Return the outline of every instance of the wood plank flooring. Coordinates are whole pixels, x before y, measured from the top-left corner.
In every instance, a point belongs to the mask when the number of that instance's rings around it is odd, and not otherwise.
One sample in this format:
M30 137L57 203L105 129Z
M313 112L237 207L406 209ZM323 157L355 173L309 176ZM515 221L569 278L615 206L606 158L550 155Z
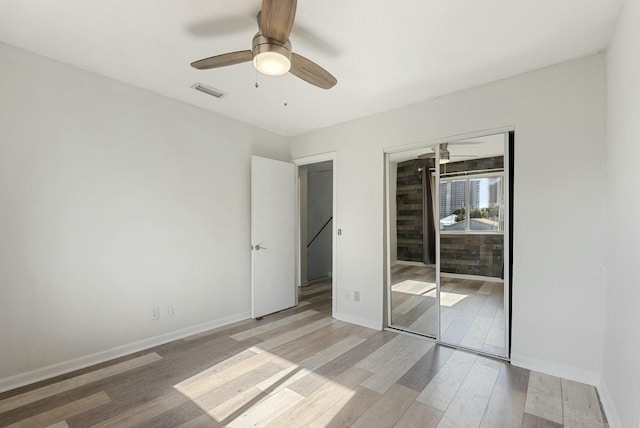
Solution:
M441 293L442 341L455 345L459 345L491 354L501 356L505 356L504 299L503 282L486 281L456 278L442 274L441 279ZM399 263L391 268L392 296L392 324L410 331L435 337L437 332L436 272L434 267L407 265Z
M387 331L376 331L331 319L331 285L322 283L302 288L299 307L268 316L260 321L246 320L0 395L0 427L27 427L283 427L603 427L607 426L595 389L589 386L514 367L505 362L437 345L432 341Z

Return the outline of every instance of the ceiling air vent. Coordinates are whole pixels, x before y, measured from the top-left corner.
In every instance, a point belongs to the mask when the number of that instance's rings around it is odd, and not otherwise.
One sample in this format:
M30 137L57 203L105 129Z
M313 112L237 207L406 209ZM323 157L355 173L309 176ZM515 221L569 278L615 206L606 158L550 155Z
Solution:
M224 92L223 92L218 89L206 85L201 83L196 83L191 87L197 90L217 98L222 98L226 96L228 95Z

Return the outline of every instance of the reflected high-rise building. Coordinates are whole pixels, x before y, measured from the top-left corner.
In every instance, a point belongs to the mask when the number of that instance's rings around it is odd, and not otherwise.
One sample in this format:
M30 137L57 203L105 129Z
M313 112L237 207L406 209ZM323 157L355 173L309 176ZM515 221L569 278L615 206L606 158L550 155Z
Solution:
M469 183L470 187L469 192L469 206L471 210L476 209L474 208L479 208L480 198L480 180L470 180Z
M466 207L466 179L464 180L459 180L441 181L440 186L440 219L450 215L455 211ZM476 180L469 180L469 205L470 209L478 208L480 201L480 182Z
M448 181L440 181L440 219L452 214L456 210L466 207L466 180L452 180Z
M489 184L488 189L488 202L490 206L494 204L498 204L499 202L499 188L500 182L496 179L492 179L493 183Z

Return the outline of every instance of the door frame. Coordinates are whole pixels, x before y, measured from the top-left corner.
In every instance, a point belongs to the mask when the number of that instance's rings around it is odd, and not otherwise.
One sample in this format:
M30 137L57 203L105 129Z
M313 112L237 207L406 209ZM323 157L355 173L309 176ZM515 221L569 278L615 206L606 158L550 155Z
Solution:
M504 126L473 132L453 135L445 137L429 139L408 144L383 148L384 162L384 185L385 243L384 247L386 270L384 274L385 288L387 295L383 302L383 318L386 316L385 329L399 330L391 326L391 306L390 302L391 288L391 261L390 238L389 168L390 154L417 149L432 147L439 147L439 144L446 143L498 134L505 134L504 157L504 176L505 208L504 239L505 247L503 256L504 264L504 300L505 322L505 357L488 354L501 359L510 360L511 351L512 311L512 253L513 249L512 230L512 214L511 185L513 162L509 134L515 132L515 126ZM438 327L435 339L437 343L442 343L441 338L440 285L440 230L436 227L436 270L438 317ZM439 169L436 168L436 200L439 204L439 190L440 176ZM439 165L440 151L436 150L435 164ZM462 349L466 348L454 344L444 343L446 345ZM474 349L473 352L485 354Z
M302 282L301 275L301 252L302 250L300 242L301 231L300 226L300 185L298 177L299 171L299 167L327 161L332 161L332 213L333 219L331 228L332 230L332 275L331 279L332 285L332 317L335 317L337 310L337 256L337 239L338 235L337 218L337 151L320 154L293 159L292 161L296 167L296 285L297 290L301 286Z

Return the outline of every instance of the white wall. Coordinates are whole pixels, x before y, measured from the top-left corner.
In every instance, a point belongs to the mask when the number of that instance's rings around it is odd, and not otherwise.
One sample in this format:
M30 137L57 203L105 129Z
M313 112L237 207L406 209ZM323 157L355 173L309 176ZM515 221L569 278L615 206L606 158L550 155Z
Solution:
M640 427L640 283L638 279L638 249L640 245L640 224L637 219L640 208L640 170L638 164L640 157L640 59L638 55L638 42L640 38L640 3L636 1L625 1L622 7L618 25L607 55L607 92L608 98L607 121L607 182L606 217L607 221L606 270L607 289L603 368L600 390L605 408L613 427Z
M288 159L288 141L281 137L145 91L2 45L0 49L0 390L146 346L177 336L248 316L250 307L249 194L250 154ZM175 316L150 321L152 305L174 304Z
M371 326L382 327L383 287L383 148L506 126L516 126L515 169L515 241L512 356L515 364L595 384L600 372L602 352L604 281L604 213L605 93L605 60L599 55L573 61L385 113L345 123L294 138L291 151L294 158L337 150L337 225L344 233L337 237L339 261L337 268L338 288L337 317ZM347 299L344 290L358 290L361 294L360 304Z

